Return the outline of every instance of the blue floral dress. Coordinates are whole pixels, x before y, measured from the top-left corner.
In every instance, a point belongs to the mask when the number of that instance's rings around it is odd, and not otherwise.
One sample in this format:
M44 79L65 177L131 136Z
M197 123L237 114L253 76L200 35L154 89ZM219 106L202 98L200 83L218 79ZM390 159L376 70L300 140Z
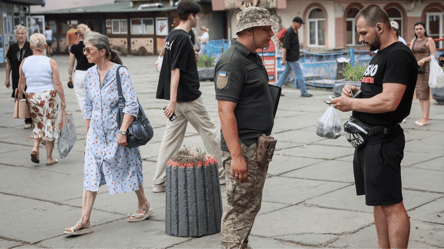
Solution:
M86 138L84 176L84 189L91 191L97 191L99 186L106 184L111 194L128 192L138 190L139 186L143 184L142 161L139 148L132 148L122 147L117 144L118 130L118 125L116 121L116 117L118 110L118 95L116 75L116 68L121 65L114 64L112 68L106 73L100 88L99 74L96 66L90 68L85 75L85 103L83 113L83 117L90 120L90 126ZM134 116L137 116L139 108L137 98L130 75L127 69L123 67L119 70L125 104L124 113Z

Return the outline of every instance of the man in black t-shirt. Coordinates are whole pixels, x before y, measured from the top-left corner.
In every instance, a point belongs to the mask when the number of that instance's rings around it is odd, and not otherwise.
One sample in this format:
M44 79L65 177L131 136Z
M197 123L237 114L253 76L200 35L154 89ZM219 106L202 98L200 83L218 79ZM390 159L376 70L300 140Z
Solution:
M160 73L156 97L158 99L162 99L169 100L169 104L164 111L165 116L168 117L165 131L160 148L156 172L154 180L153 192L165 192L166 164L179 149L184 138L188 121L197 130L202 139L208 153L214 156L219 163L219 176L224 184L223 168L221 163L221 151L219 147L220 139L218 130L209 115L201 96L200 85L196 62L195 51L190 40L189 32L191 28L196 27L199 19L198 14L201 10L201 6L197 3L193 1L181 1L178 6L178 12L180 23L177 27L170 32L166 40L164 57ZM172 121L170 120L174 113L177 118Z
M355 150L353 165L354 165L355 184L358 195L365 195L366 204L374 207L375 226L377 231L379 248L407 248L409 239L410 225L409 218L403 204L401 177L401 162L405 145L405 139L403 131L399 124L410 112L412 100L417 78L417 65L416 60L409 48L397 39L392 31L387 13L377 6L368 6L360 11L355 18L360 42L363 42L369 46L370 51L379 49L378 53L372 58L364 74L360 89L353 86L344 87L342 96L331 101L334 107L342 111L353 111L353 116L369 126L378 127L385 127L378 133L372 135L364 146ZM363 91L357 99L350 98L351 94L359 90Z
M304 23L300 17L295 17L293 20L293 24L288 28L284 38L283 46L282 51L282 60L281 64L285 66L285 68L280 77L276 85L280 87L284 84L284 82L292 70L293 70L296 75L296 81L301 91L301 97L311 97L312 95L308 93L306 88L305 81L299 62L300 45L299 43L298 30ZM283 94L280 95L284 96Z

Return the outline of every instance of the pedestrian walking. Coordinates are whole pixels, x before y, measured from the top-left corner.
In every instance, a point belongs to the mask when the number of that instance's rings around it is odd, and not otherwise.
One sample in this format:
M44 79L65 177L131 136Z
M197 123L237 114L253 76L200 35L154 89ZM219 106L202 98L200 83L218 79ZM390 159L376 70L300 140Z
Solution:
M262 193L269 165L259 165L257 156L258 144L258 138L263 134L269 135L273 127L273 103L268 84L268 74L256 50L268 47L271 38L274 34L272 28L273 22L267 9L256 7L249 7L237 14L238 28L236 32L238 39L222 54L215 67L215 88L222 131L221 137L222 161L225 171L227 183L227 200L222 217L221 242L223 248L247 248L250 234L255 218L261 207Z
M198 38L200 41L200 47L199 56L204 56L202 55L206 54L206 45L209 40L209 33L208 35L209 29L202 25L201 30L202 35L200 36L198 36Z
M87 70L85 81L85 103L83 111L83 116L85 120L86 138L84 169L84 179L83 210L81 219L75 226L65 229L64 233L70 235L78 235L92 232L90 224L90 217L99 186L107 184L110 194L123 193L135 191L138 201L137 211L127 220L131 222L144 221L154 212L145 196L143 186L142 159L138 147L132 148L127 148L127 137L126 133L129 126L138 114L139 106L131 78L127 69L122 67L117 75L116 70L122 63L118 53L110 48L109 38L96 32L90 32L84 40L85 46L84 51L89 63L95 63L96 65ZM123 95L125 102L123 122L119 130L115 115L119 111L118 98L117 77L120 77Z
M414 122L415 126L423 126L429 124L430 112L430 88L428 83L429 81L430 63L432 55L436 58L436 47L435 43L432 38L428 36L425 24L421 22L417 22L414 26L415 32L415 37L410 44L410 48L415 56L419 68L419 73L417 77L416 96L419 100L420 106L421 108L422 118Z
M45 35L47 46L47 55L50 57L52 57L53 53L52 46L54 39L53 33L50 27L51 26L46 26L45 31Z
M379 51L371 60L363 76L360 88L353 86L344 87L342 96L331 100L333 107L344 112L353 111L354 126L359 126L370 135L364 135L365 139L359 134L349 133L351 143L358 147L355 151L353 163L356 191L358 195L365 195L366 205L373 207L376 230L378 238L378 248L406 248L409 240L410 224L403 202L401 178L401 162L403 158L405 143L405 138L403 130L399 124L410 112L417 76L417 66L415 58L409 48L400 42L391 30L390 22L387 13L378 6L372 5L362 9L355 18L359 40L368 46L371 51L378 49ZM359 90L361 90L360 96L355 99L350 97ZM360 138L354 141L354 137Z
M296 79L297 85L300 89L301 93L301 97L311 97L313 94L308 93L306 87L305 81L299 62L300 47L298 33L299 28L304 24L303 20L299 17L295 17L291 26L288 28L284 39L282 51L282 60L281 64L285 66L285 68L277 82L277 86L282 87L286 79L292 70L296 75ZM285 96L282 93L281 96Z
M28 29L22 25L18 25L14 31L17 41L18 42L11 45L6 55L7 60L5 69L6 75L5 85L8 89L11 85L10 78L12 71L12 93L11 97L16 99L16 89L18 88L19 80L19 69L22 61L25 58L32 55L32 51L29 42L25 39L27 39ZM32 129L32 119L28 117L25 121L24 129ZM26 91L26 85L25 88Z
M31 161L35 163L40 163L39 158L39 143L43 140L45 145L47 154L46 165L49 166L57 163L59 161L53 158L52 154L55 140L58 136L58 132L55 124L57 117L57 111L59 107L56 99L57 93L61 99L60 108L64 110L66 105L63 87L60 80L58 66L55 60L46 57L43 53L47 45L45 36L37 32L30 37L30 48L34 54L24 59L20 68L20 81L18 89L18 97L21 98L26 86L26 98L29 105L30 113L32 119L33 131L32 135L28 139L34 139L34 146L31 153Z
M76 29L70 23L69 28L69 29L66 34L66 39L67 51L69 52L71 48L71 46L78 43L78 33Z
M94 65L93 63L89 63L85 55L83 50L85 46L84 41L87 34L91 31L87 25L83 24L79 24L77 28L79 36L79 42L71 47L70 52L69 65L68 70L68 74L69 78L68 85L73 85L77 100L81 111L83 111L83 107L85 102L85 97L84 80L86 71ZM74 65L75 60L77 60L76 68L75 70L74 83L72 77Z
M220 137L218 130L209 115L203 100L201 96L200 85L196 62L197 57L194 49L190 41L189 34L190 29L196 26L199 19L198 14L201 10L201 6L197 2L191 1L181 1L178 6L178 12L180 23L177 27L170 32L167 38L165 48L165 52L159 79L156 98L161 99L169 100L169 104L164 111L167 120L165 132L161 143L156 171L154 178L153 192L165 192L166 164L178 150L183 142L188 122L196 129L202 139L208 154L213 155L219 163L219 176L221 179L221 183L224 183L223 169L221 165Z

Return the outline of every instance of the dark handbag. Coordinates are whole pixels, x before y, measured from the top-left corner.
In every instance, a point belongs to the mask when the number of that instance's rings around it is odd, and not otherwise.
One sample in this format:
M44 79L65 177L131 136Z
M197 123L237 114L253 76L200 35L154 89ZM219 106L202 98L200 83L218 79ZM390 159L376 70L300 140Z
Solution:
M351 116L349 120L344 124L344 131L347 139L350 144L355 148L360 148L364 146L368 141L371 136L378 134L382 132L386 135L390 134L394 132L398 126L398 124L391 126L372 126L367 124L352 116Z
M126 147L132 148L147 144L152 138L154 134L153 129L142 108L139 101L139 109L138 116L134 118L131 124L128 128L127 133L127 143ZM125 100L122 93L121 83L119 71L122 66L119 66L116 71L117 86L118 90L119 99L118 104L119 110L117 113L117 121L119 130L123 121L124 115L123 110L125 106Z
M424 74L425 72L425 65L424 63L423 67L419 67L419 64L418 67L418 74Z

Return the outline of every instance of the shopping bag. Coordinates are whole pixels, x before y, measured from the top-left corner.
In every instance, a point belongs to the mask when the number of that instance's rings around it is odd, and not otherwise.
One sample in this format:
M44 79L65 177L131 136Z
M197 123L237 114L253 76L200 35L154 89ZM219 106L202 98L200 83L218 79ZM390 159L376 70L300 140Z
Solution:
M435 57L433 56L431 56L430 66L429 79L429 87L432 88L440 88L444 87L444 72L443 68L440 67Z
M72 148L73 147L77 137L76 129L75 126L73 116L72 114L68 114L63 109L61 120L59 124L59 136L57 145L60 158L65 158L69 153Z
M15 99L14 116L14 118L21 119L31 118L30 117L29 107L28 105L26 99L22 99L22 100Z
M158 56L158 58L155 64L157 71L160 73L162 67L163 57L164 56Z
M330 106L329 106L324 114L318 119L317 126L316 134L321 137L329 138L331 139L335 139L341 136L341 134L343 131L343 127L342 122L340 116L338 112L334 107Z

